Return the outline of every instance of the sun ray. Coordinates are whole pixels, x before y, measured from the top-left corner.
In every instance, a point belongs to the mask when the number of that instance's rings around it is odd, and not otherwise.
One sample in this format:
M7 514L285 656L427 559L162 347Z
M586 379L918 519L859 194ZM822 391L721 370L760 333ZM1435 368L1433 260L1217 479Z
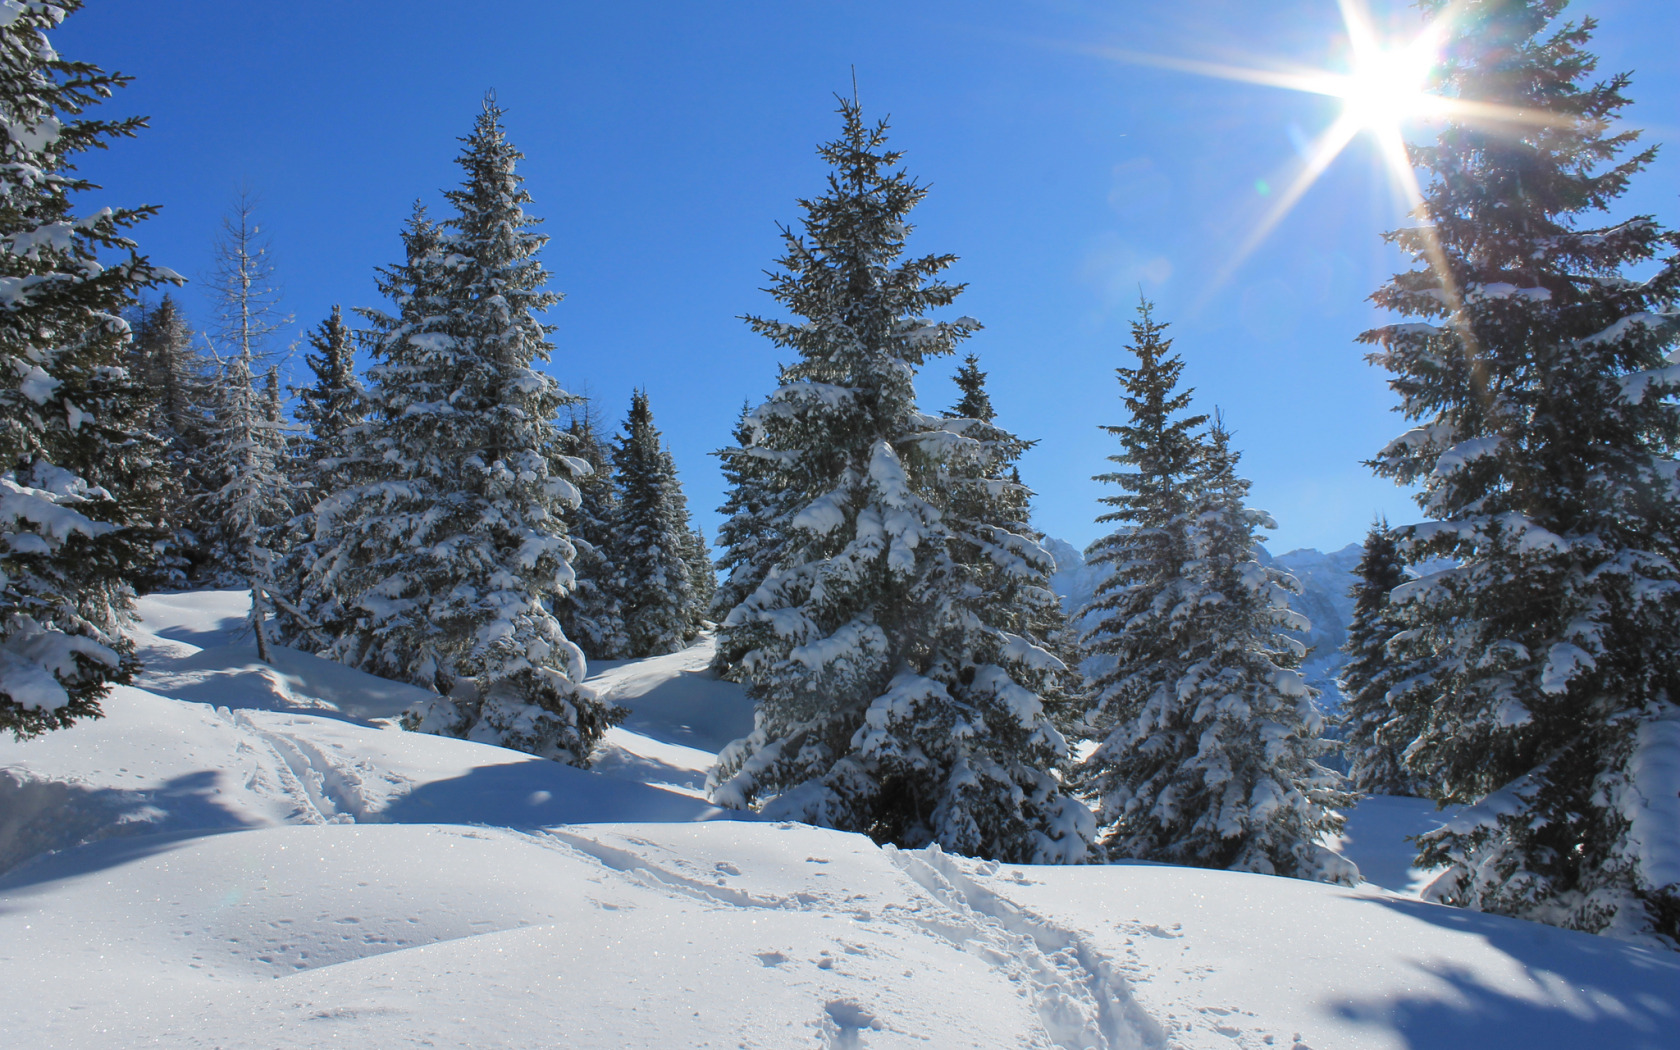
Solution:
M1336 0L1350 47L1348 72L1296 67L1263 68L1092 45L1076 46L1080 50L1122 62L1341 99L1343 111L1309 147L1305 161L1250 234L1225 261L1201 297L1204 301L1226 282L1281 223L1341 153L1363 132L1370 133L1392 182L1404 198L1409 212L1417 215L1422 202L1421 189L1406 148L1403 126L1413 121L1442 119L1488 127L1519 128L1565 126L1573 122L1568 116L1439 94L1429 83L1448 33L1468 6L1468 0L1455 0L1407 40L1385 41L1373 19L1366 0ZM1437 247L1427 255L1440 274L1450 305L1458 299Z
M1230 278L1288 214L1327 168L1361 130L1357 122L1343 116L1314 141L1301 168L1289 185L1277 198L1258 225L1224 263L1201 297L1204 301Z

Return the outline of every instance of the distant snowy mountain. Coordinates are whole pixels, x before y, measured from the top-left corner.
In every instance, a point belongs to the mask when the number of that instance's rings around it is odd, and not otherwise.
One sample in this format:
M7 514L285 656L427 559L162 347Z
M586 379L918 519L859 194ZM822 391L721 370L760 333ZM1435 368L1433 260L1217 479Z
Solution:
M1297 634L1310 650L1301 670L1310 684L1321 691L1320 704L1326 709L1339 708L1340 696L1334 679L1347 658L1340 652L1353 611L1353 600L1349 593L1361 553L1361 546L1356 543L1327 554L1314 549L1299 549L1273 557L1262 547L1259 552L1261 562L1290 572L1301 583L1302 591L1290 604L1312 622L1312 631ZM1064 540L1048 537L1043 543L1056 562L1056 571L1049 581L1070 614L1086 605L1107 574L1101 567L1086 564L1083 553Z

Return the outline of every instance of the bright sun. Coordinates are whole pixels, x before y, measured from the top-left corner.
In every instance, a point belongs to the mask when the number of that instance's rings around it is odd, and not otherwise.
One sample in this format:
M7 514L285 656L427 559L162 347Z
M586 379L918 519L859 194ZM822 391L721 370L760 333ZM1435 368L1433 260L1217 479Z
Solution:
M1302 152L1301 162L1280 191L1269 195L1267 214L1237 251L1229 255L1213 286L1221 285L1280 222L1337 157L1361 134L1367 135L1378 148L1391 182L1410 208L1420 205L1421 194L1403 134L1416 120L1437 117L1511 122L1535 121L1535 115L1434 93L1430 82L1459 4L1452 4L1410 38L1397 39L1379 34L1365 0L1337 0L1350 49L1348 71L1267 69L1110 50L1104 52L1123 61L1321 95L1341 100L1340 114Z
M1432 48L1419 41L1408 47L1356 53L1353 70L1335 88L1344 103L1343 116L1365 129L1379 131L1396 127L1411 119L1429 114L1437 97L1426 94L1425 85L1435 60Z
M1409 39L1380 36L1365 0L1337 0L1350 49L1347 71L1248 67L1105 48L1093 49L1119 61L1321 95L1341 100L1340 114L1303 151L1298 165L1278 193L1269 178L1257 183L1269 200L1263 219L1238 249L1226 255L1221 271L1207 287L1211 290L1228 280L1341 153L1360 135L1366 135L1377 146L1393 186L1412 211L1421 206L1422 196L1404 136L1407 129L1421 119L1440 118L1506 129L1534 126L1568 126L1570 117L1437 93L1431 81L1464 0L1454 0Z

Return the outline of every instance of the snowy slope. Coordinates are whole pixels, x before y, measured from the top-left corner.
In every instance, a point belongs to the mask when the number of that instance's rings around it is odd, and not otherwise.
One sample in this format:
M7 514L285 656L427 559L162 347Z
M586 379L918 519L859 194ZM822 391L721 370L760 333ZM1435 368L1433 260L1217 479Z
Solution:
M1370 799L1355 812L1342 845L1378 883L1353 890L1259 876L1142 865L1063 869L1004 866L876 847L863 837L764 821L729 820L693 795L713 748L751 722L740 691L705 674L706 650L597 668L594 685L632 711L594 772L580 772L493 748L381 728L413 691L292 653L265 670L229 631L244 613L241 594L146 600L147 677L112 697L109 717L24 744L0 742L0 854L16 866L0 879L0 984L9 994L2 1045L33 1048L176 1047L890 1047L1447 1048L1673 1047L1680 1018L1680 957L1553 929L1423 904L1401 892L1419 878L1399 837L1432 826L1434 813L1417 800ZM26 856L87 838L98 841L29 860Z
M143 600L136 639L147 668L133 687L118 687L104 703L106 717L20 744L0 737L0 872L39 852L113 835L198 832L294 823L394 822L487 823L524 828L591 820L697 820L731 815L696 798L712 756L615 728L605 756L631 779L610 779L504 749L387 729L388 722L425 692L276 646L274 668L258 662L251 644L233 637L249 606L247 592L199 592Z

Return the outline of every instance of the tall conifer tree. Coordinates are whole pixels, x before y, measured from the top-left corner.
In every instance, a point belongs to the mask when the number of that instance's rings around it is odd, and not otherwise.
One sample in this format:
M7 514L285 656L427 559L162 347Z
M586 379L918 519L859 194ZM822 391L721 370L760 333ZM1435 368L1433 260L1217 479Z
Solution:
M1376 472L1418 486L1427 522L1405 530L1408 559L1451 558L1452 566L1401 587L1415 657L1429 662L1431 703L1408 759L1443 803L1470 807L1448 826L1423 838L1422 862L1448 869L1426 892L1430 899L1675 946L1680 943L1673 786L1655 773L1680 731L1680 495L1675 484L1680 370L1667 361L1680 329L1680 274L1675 237L1644 215L1593 228L1587 220L1613 206L1655 151L1632 152L1638 132L1612 128L1626 102L1627 75L1594 80L1595 59L1586 49L1593 21L1561 22L1563 0L1484 0L1454 8L1439 85L1444 94L1544 118L1544 123L1447 122L1434 143L1411 148L1425 184L1420 226L1389 235L1417 264L1375 293L1377 304L1415 319L1365 333L1415 427L1377 453Z
M717 510L726 518L717 535L718 556L714 566L723 574L710 605L711 616L720 623L761 585L779 557L787 535L795 494L777 487L775 463L755 447L751 403L744 404L732 436L736 444L715 453L720 459L727 488L726 502ZM746 653L744 637L729 631L719 631L713 670L725 678L740 680L740 659Z
M1016 461L1035 444L1000 428L975 355L970 353L954 379L963 396L946 414L947 426L973 441L953 448L933 478L943 497L943 519L954 535L952 552L973 592L991 600L991 623L1027 638L1064 662L1076 662L1077 645L1070 645L1060 598L1049 587L1049 577L1055 570L1054 559L1041 547L1043 536L1030 525L1030 492L1021 482ZM1045 675L1040 693L1063 731L1077 730L1083 718L1078 704L1078 675L1068 666L1063 673Z
M294 512L286 425L279 415L277 374L271 370L264 393L256 390L256 370L267 354L266 340L290 320L277 315L278 294L268 244L255 221L255 202L248 192L242 192L223 223L224 233L216 248L217 270L213 286L219 313L216 329L222 368L212 392L209 437L213 479L203 498L203 516L212 533L209 551L211 582L250 588L252 597L248 622L262 660L268 660L269 623L279 566L287 542L286 527Z
M909 212L926 193L898 168L899 154L885 148L885 124L865 125L855 101L841 101L844 131L820 153L832 166L826 194L804 203L803 235L784 229L785 252L771 292L798 320L748 319L756 330L800 357L784 371L782 387L752 415L752 453L776 471L770 487L785 491L794 506L775 566L724 622L722 643L744 653L740 665L756 704L754 733L726 749L713 776L713 798L909 846L935 843L961 853L1024 861L1072 861L1086 858L1091 817L1082 805L1062 794L1054 772L1066 759L1067 745L1045 711L1044 682L1063 668L1053 654L993 621L996 602L976 592L953 553L959 538L942 517L947 496L934 483L940 465L981 452L960 424L924 414L915 407L913 375L927 355L947 353L978 325L970 318L933 323L923 314L950 304L961 289L938 280L951 255L903 259ZM1027 538L999 539L997 549L1035 547Z
M1246 507L1247 482L1236 475L1236 454L1222 425L1198 436L1206 416L1187 414L1191 392L1176 389L1183 365L1145 301L1132 328L1138 367L1118 369L1131 421L1108 430L1121 438L1122 453L1110 458L1128 470L1098 476L1124 490L1104 501L1116 509L1098 520L1120 522L1119 530L1095 546L1094 562L1115 566L1084 615L1096 621L1085 636L1088 650L1099 659L1088 720L1099 742L1079 771L1078 782L1094 795L1111 856L1346 882L1358 880L1354 867L1318 842L1342 823L1333 808L1351 800L1336 789L1336 776L1316 760L1326 749L1311 691L1297 670L1302 646L1282 632L1309 627L1287 604L1298 586L1291 576L1258 564L1256 529L1270 524L1269 516Z
M1395 533L1382 519L1369 530L1350 594L1356 600L1343 651L1349 656L1337 679L1342 701L1338 718L1343 728L1350 784L1363 794L1414 795L1422 793L1422 781L1405 767L1404 753L1416 737L1418 727L1408 708L1397 701L1425 683L1408 682L1398 650L1391 651L1389 643L1403 629L1398 609L1389 596L1407 580Z
M619 554L614 544L619 501L613 482L610 450L598 434L598 424L587 402L574 406L566 430L566 454L587 463L590 472L576 477L581 500L569 520L569 535L578 552L574 563L576 578L574 589L561 601L557 614L566 632L592 659L622 659L628 648L622 609L613 586Z
M617 713L584 686L585 660L553 615L552 606L572 585L574 555L560 515L579 501L572 475L583 467L553 454L563 444L554 416L572 398L533 364L553 351L538 313L559 301L537 256L545 241L523 209L531 199L514 167L521 155L507 140L493 96L487 100L458 158L466 181L446 195L457 214L440 230L418 208L405 233L406 262L383 273L381 287L397 306L396 315L369 313L377 337L369 393L374 412L354 433L355 469L369 471L365 480L320 505L317 532L333 538L311 574L310 593L336 596L350 622L332 652L349 664L427 686L440 695L405 714L407 728L493 743L583 765Z
M1088 564L1109 570L1074 622L1087 625L1082 644L1091 705L1087 718L1101 738L1114 730L1151 697L1174 683L1182 670L1182 652L1174 635L1176 615L1185 598L1199 455L1199 433L1208 416L1189 413L1192 390L1178 387L1184 364L1145 300L1131 326L1131 351L1138 365L1116 369L1128 422L1102 428L1119 439L1122 451L1107 458L1122 469L1097 475L1094 480L1122 490L1099 501L1112 509L1095 519L1116 529L1087 548ZM1105 799L1122 787L1104 767L1087 763L1083 775L1085 789ZM1117 815L1105 807L1098 816L1111 823Z
M138 118L103 120L84 115L128 79L57 55L47 35L82 6L78 0L53 5L12 5L0 27L0 110L6 129L0 140L0 443L0 728L22 738L96 715L109 683L125 681L136 665L121 632L134 580L147 574L153 554L149 498L141 495L157 468L157 445L142 432L143 397L127 367L130 327L122 316L142 289L176 278L140 257L126 231L155 209L114 208L78 217L71 196L97 187L73 173L76 154L134 134L144 123Z
M296 436L293 475L300 509L288 525L290 542L281 567L276 617L284 641L313 651L328 648L343 628L341 613L330 600L322 605L305 596L310 570L325 549L317 536L315 506L349 487L357 478L351 438L366 416L366 393L354 369L355 339L336 304L329 317L307 336L314 353L305 354L305 363L315 380L307 387L293 390L296 398L295 418L302 432Z
M166 293L154 307L139 307L133 325L135 370L146 392L147 428L161 443L158 558L145 584L154 589L183 589L201 577L208 557L207 539L212 533L202 520L203 498L215 475L210 458L207 410L212 385L206 358L192 347L193 333L174 298Z
M613 450L614 483L618 498L613 547L617 554L613 587L621 608L627 641L627 656L640 657L678 651L695 638L702 608L695 589L692 535L686 505L671 458L656 428L645 391L636 391L621 436Z

